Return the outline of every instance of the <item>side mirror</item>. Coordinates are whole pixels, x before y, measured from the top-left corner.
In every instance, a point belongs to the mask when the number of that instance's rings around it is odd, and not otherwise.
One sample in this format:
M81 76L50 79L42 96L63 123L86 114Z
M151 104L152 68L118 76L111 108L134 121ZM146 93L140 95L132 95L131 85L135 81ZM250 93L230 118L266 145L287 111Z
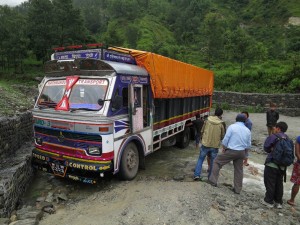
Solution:
M103 106L104 102L104 100L102 99L98 99L97 103L101 106Z

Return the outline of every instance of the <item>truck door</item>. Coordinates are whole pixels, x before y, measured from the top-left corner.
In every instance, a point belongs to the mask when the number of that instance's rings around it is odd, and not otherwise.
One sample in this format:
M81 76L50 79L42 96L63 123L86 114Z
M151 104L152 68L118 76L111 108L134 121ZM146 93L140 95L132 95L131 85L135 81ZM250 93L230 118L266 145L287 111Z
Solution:
M132 132L138 132L138 131L143 129L144 128L143 123L143 92L142 90L143 86L139 84L131 84L129 90L129 100L130 98L129 104L130 114L131 120Z

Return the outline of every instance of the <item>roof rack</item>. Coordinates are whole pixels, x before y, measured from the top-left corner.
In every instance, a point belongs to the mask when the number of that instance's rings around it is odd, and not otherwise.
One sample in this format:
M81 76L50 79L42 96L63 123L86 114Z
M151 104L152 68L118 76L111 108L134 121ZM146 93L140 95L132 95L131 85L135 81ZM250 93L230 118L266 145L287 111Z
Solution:
M65 51L70 50L70 51L74 50L89 49L101 48L105 45L102 43L92 43L94 44L78 45L74 45L63 47L64 46L58 47L53 48L54 51L57 52Z

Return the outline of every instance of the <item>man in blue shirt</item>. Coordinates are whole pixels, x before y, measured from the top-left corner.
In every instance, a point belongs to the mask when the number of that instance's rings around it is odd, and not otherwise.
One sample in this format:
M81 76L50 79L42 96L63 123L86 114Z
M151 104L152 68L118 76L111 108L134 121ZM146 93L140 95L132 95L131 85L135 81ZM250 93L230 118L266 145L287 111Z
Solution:
M222 153L218 154L214 161L213 166L212 173L209 178L208 183L216 187L219 176L220 169L225 165L232 161L234 166L234 185L233 192L237 194L241 193L243 181L243 160L245 157L245 152L251 148L251 133L249 129L245 126L246 116L243 114L238 114L236 118L236 122L228 127L224 138L222 141Z

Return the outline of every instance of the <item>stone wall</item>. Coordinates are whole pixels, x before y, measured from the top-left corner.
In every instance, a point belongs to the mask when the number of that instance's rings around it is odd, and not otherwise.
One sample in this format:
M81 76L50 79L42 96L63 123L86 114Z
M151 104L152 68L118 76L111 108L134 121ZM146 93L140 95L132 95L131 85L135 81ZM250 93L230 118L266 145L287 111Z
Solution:
M250 93L228 92L214 91L213 98L213 103L221 106L225 104L229 105L230 107L237 108L244 108L251 107L260 109L265 111L269 108L271 101L277 105L277 111L282 114L289 116L300 116L300 94L270 94Z
M11 117L0 117L0 160L4 159L13 154L18 149L26 142L32 140L33 134L33 120L32 115L30 112L26 112L17 116Z
M33 147L31 142L23 143L23 147L17 150L15 155L10 156L5 162L1 161L0 178L0 217L9 217L12 211L16 209L21 196L23 195L27 188L33 176L33 170L31 164L31 152Z
M23 194L31 180L33 172L31 165L31 153L33 146L32 142L33 132L33 120L31 112L27 112L10 118L4 117L0 118L0 217L5 217L10 215L17 205L20 198Z

